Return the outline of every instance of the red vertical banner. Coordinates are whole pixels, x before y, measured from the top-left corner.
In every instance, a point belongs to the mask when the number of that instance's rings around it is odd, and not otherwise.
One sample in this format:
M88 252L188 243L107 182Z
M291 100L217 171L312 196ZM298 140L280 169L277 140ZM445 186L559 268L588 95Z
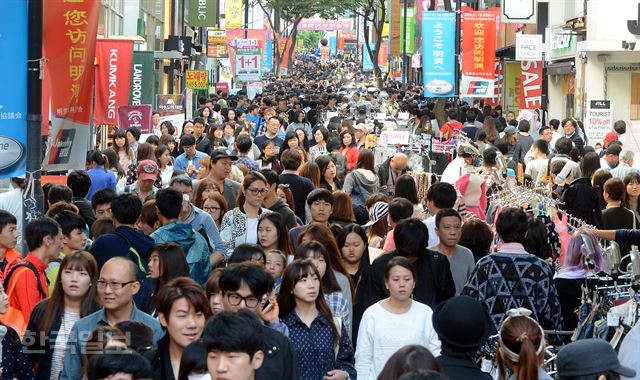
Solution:
M484 103L485 105L496 106L502 103L502 101L504 90L504 62L500 59L496 57L494 67L495 71L494 84L494 96L490 98L485 98Z
M65 0L61 1L43 1L43 48L46 66L48 70L52 113L57 116L70 119L75 122L88 124L90 120L94 66L95 46L99 16L100 2L93 0Z
M461 68L463 75L473 77L489 79L494 79L494 70L497 31L496 26L496 8L484 11L474 11L468 7L462 7L462 42L461 46L462 58L462 63Z
M526 109L531 110L542 107L542 85L543 63L540 61L521 61L521 78L520 101L520 109Z
M94 124L107 124L114 125L118 124L118 107L125 106L129 104L133 49L133 41L129 40L115 40L101 39L97 41L96 52L95 97L94 120Z

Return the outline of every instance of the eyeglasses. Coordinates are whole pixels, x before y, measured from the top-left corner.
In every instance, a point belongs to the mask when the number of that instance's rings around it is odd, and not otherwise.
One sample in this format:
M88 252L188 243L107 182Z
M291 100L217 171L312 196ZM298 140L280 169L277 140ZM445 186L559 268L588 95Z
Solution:
M121 282L109 282L102 280L98 280L97 283L97 288L100 289L106 289L107 286L111 288L113 290L119 290L121 289L125 286L133 283L137 281L133 280L135 281Z
M238 306L243 300L246 308L253 308L257 307L261 300L251 294L251 296L243 297L235 293L228 293L226 294L229 304L233 306Z
M247 190L252 194L255 196L262 196L267 194L269 190L265 189L256 189L248 188Z
M208 206L203 206L202 209L207 212L215 212L221 210L221 208L220 207Z

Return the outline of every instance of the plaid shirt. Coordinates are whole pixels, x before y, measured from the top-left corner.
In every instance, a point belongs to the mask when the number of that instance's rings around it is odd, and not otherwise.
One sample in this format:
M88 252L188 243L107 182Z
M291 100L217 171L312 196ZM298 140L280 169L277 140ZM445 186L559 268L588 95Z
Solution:
M324 294L325 300L334 314L334 316L340 318L349 335L351 335L351 331L350 312L348 309L347 303L342 292L337 291L328 294Z

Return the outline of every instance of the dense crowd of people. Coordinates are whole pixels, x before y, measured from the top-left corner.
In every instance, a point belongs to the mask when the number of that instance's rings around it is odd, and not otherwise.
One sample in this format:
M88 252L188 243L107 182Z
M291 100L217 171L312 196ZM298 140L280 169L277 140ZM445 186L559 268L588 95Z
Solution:
M550 379L544 367L546 345L569 343L544 332L576 329L581 284L591 273L573 236L559 237L553 218L531 205L502 205L491 197L516 184L544 189L562 204L562 210L592 226L583 233L620 241L624 255L640 237L630 232L605 230L635 229L639 219L640 173L633 168L633 152L621 148L626 123L618 121L602 143L588 145L582 124L574 119L549 119L537 109L532 120L520 120L498 107L446 103L446 123L437 123L436 104L421 96L419 87L387 82L383 92L357 86L363 79L346 65L337 76L309 66L299 77L271 83L256 98L220 93L201 99L197 115L179 128L153 114L153 134L142 139L139 129L116 130L109 148L87 152L86 169L69 172L66 183L45 185L46 216L29 222L22 231L20 205L24 179L11 178L12 190L0 195L0 316L2 378L37 379L135 379L295 379L314 380L377 379L490 379L478 364L478 353L497 334L497 376L501 379ZM378 162L368 135L376 135L388 125L369 122L380 111L392 118L408 112L407 129L416 136L431 135L442 141L457 141L457 150L441 177L421 194L414 173L429 170L410 166L410 157L400 151ZM613 347L599 339L584 339L564 345L555 362L559 379L612 379L635 376L633 369L622 366ZM638 368L638 360L625 364Z

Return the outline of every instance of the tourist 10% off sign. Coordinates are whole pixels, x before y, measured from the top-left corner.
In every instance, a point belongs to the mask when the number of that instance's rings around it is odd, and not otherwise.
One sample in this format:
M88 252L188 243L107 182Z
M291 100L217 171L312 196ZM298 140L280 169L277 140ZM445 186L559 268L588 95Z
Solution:
M260 80L261 68L261 49L238 49L235 56L235 69L237 82L254 82Z

